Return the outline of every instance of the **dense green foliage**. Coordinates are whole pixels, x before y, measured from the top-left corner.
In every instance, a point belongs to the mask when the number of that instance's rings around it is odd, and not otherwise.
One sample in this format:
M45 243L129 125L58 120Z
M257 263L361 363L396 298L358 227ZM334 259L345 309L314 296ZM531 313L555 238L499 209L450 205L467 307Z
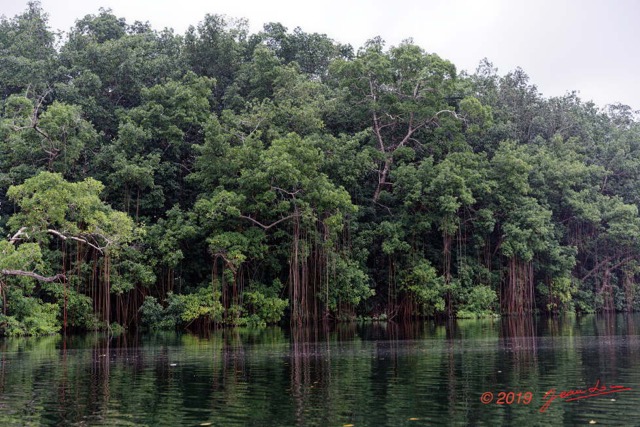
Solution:
M84 329L141 324L154 328L275 323L287 318L294 324L359 316L392 319L419 316L509 314L533 312L634 310L639 307L640 203L640 125L630 107L615 104L602 110L572 94L544 99L521 69L502 76L485 60L474 74L458 73L454 64L407 41L388 49L378 37L356 51L321 34L310 34L270 22L257 34L249 34L246 22L209 15L184 35L156 31L141 22L130 24L106 10L81 18L63 40L50 30L39 3L32 3L22 15L0 21L0 229L7 238L0 242L1 329L7 334L45 334L66 327Z

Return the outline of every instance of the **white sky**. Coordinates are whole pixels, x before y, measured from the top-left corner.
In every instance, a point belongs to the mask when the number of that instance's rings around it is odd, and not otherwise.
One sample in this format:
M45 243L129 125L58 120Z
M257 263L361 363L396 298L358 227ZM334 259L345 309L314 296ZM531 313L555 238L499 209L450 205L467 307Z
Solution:
M312 2L284 0L42 0L41 4L50 17L50 24L53 29L68 30L76 20L87 14L97 14L99 7L111 8L118 17L125 17L130 24L137 20L150 22L154 29L172 28L181 34L191 25L195 25L208 13L248 19L253 33L259 31L266 22L280 22L292 30L298 25L306 32L324 33L339 42L352 44L356 50L368 39L380 35L390 47L409 37L422 47L452 61L458 68L473 72L482 58L487 57L502 75L518 66L523 68L545 96L561 95L571 90L577 90L584 101L592 100L601 106L610 103L621 102L640 110L640 0L341 0L327 0ZM12 17L26 9L27 0L0 0L0 14Z

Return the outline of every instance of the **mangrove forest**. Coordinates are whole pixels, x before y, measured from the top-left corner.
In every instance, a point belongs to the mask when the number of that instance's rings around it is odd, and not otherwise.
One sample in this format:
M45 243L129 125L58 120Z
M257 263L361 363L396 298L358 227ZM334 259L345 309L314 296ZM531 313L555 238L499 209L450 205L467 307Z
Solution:
M245 20L209 14L182 34L119 18L107 9L80 18L64 35L49 27L46 11L35 1L21 14L0 21L0 334L12 336L104 329L186 329L282 323L297 325L350 320L395 321L429 317L469 317L539 313L635 311L640 307L640 123L633 108L620 104L598 106L570 91L559 97L544 97L521 68L502 74L487 59L472 73L458 71L456 65L408 39L394 47L375 36L360 47L342 44L327 36L269 22L253 34Z

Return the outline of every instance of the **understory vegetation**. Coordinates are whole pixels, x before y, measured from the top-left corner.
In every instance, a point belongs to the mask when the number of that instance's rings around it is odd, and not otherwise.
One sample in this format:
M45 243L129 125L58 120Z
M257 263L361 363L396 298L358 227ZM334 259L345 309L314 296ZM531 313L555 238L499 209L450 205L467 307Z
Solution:
M80 18L63 38L49 28L46 14L36 1L21 15L0 20L0 267L0 332L6 335L50 334L63 330L121 329L134 327L199 329L219 325L262 325L286 321L294 325L361 318L391 320L445 316L465 317L557 312L632 311L639 308L640 248L640 126L633 108L618 104L601 108L570 93L560 97L544 98L520 68L502 75L485 59L474 73L458 72L453 63L409 41L389 47L377 37L356 49L321 35L270 23L252 35L246 22L210 14L183 35L122 19L105 10Z

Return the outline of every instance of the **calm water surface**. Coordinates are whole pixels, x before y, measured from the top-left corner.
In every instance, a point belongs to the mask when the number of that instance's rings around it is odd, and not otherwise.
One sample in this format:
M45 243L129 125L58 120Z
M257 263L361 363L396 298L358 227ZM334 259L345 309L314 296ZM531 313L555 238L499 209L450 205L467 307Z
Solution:
M555 319L542 318L483 320L460 320L442 324L431 322L406 326L394 324L345 324L331 330L288 330L280 329L215 331L206 337L183 334L125 336L110 338L101 335L0 340L0 426L25 425L99 425L326 426L518 425L640 425L640 315L621 315ZM570 397L583 397L576 400L554 399L544 413L539 410L550 399L543 396L550 391L583 390ZM615 385L631 390L611 389Z

